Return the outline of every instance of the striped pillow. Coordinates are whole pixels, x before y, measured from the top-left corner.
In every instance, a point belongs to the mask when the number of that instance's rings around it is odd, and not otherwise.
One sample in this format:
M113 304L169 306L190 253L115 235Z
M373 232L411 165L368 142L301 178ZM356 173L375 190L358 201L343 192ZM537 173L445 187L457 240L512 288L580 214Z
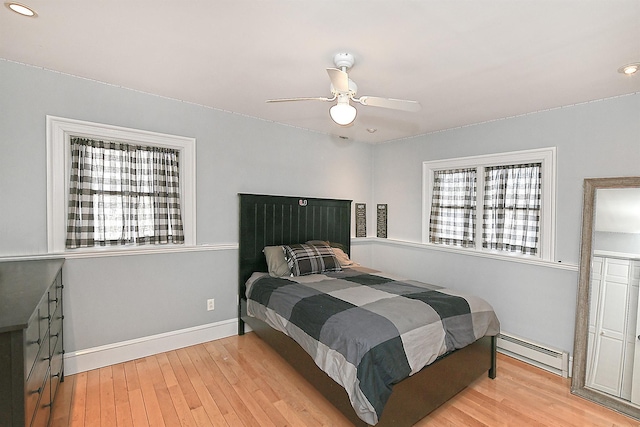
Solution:
M335 256L331 247L327 246L319 246L304 244L283 245L285 253L285 258L293 276L299 276L326 272L329 271L340 271L341 269L339 262Z

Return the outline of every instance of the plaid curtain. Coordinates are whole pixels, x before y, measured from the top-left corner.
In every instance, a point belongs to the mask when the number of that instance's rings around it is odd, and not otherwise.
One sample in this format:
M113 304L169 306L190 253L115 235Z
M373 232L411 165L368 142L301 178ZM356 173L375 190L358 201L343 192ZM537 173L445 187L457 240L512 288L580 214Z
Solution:
M429 242L467 247L474 247L476 215L476 169L463 169L434 171L434 181L429 230Z
M540 221L541 197L541 163L536 163L485 168L484 212L483 219L483 247L487 248L533 255L537 254L538 248Z
M184 235L180 209L179 178L179 150L156 147L148 147L116 142L111 142L71 137L71 166L66 247L71 248L135 244L140 245L149 244L184 243Z

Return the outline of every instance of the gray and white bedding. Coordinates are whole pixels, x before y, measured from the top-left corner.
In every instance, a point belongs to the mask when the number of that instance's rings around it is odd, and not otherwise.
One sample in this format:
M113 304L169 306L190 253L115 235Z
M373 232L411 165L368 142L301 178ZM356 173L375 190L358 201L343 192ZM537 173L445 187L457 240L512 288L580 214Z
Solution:
M354 410L362 420L372 425L376 424L390 395L394 384L415 373L444 354L466 346L486 335L493 336L499 333L499 322L491 306L481 298L411 280L404 280L360 265L338 271L292 277L272 277L265 273L254 273L248 281L246 290L248 315L255 317L291 337L309 353L319 367L346 390Z

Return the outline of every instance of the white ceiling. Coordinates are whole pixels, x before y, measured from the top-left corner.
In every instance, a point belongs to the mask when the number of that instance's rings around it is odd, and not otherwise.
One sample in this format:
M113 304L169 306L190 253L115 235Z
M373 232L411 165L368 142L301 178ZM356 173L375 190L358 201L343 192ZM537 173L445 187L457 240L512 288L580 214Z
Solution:
M84 0L21 0L38 12L37 18L24 18L3 7L0 11L0 54L1 58L283 124L372 143L387 141L640 91L640 75L628 77L616 72L623 64L640 61L640 0L227 0L193 1L137 0L88 1ZM267 104L266 99L284 97L329 96L329 80L324 68L333 67L332 57L339 52L351 52L357 60L349 75L358 84L358 94L415 100L424 106L420 113L409 113L355 104L359 114L352 126L342 128L328 118L329 103L319 101Z

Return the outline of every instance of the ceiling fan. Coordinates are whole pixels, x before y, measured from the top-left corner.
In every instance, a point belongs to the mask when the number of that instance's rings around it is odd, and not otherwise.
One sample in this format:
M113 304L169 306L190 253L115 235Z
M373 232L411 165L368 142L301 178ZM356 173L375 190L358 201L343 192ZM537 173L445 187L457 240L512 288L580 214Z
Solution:
M386 108L411 112L418 112L421 108L420 103L416 101L377 97L371 96L364 96L356 97L357 91L357 85L349 77L347 72L354 64L355 60L353 55L349 53L339 53L334 56L334 63L336 68L326 68L331 82L330 90L332 95L331 97L306 97L273 99L267 100L268 103L297 101L316 100L332 102L337 100L337 103L330 108L330 115L334 122L340 125L345 126L351 124L355 119L357 112L356 108L351 105L350 101L356 102L362 105Z

